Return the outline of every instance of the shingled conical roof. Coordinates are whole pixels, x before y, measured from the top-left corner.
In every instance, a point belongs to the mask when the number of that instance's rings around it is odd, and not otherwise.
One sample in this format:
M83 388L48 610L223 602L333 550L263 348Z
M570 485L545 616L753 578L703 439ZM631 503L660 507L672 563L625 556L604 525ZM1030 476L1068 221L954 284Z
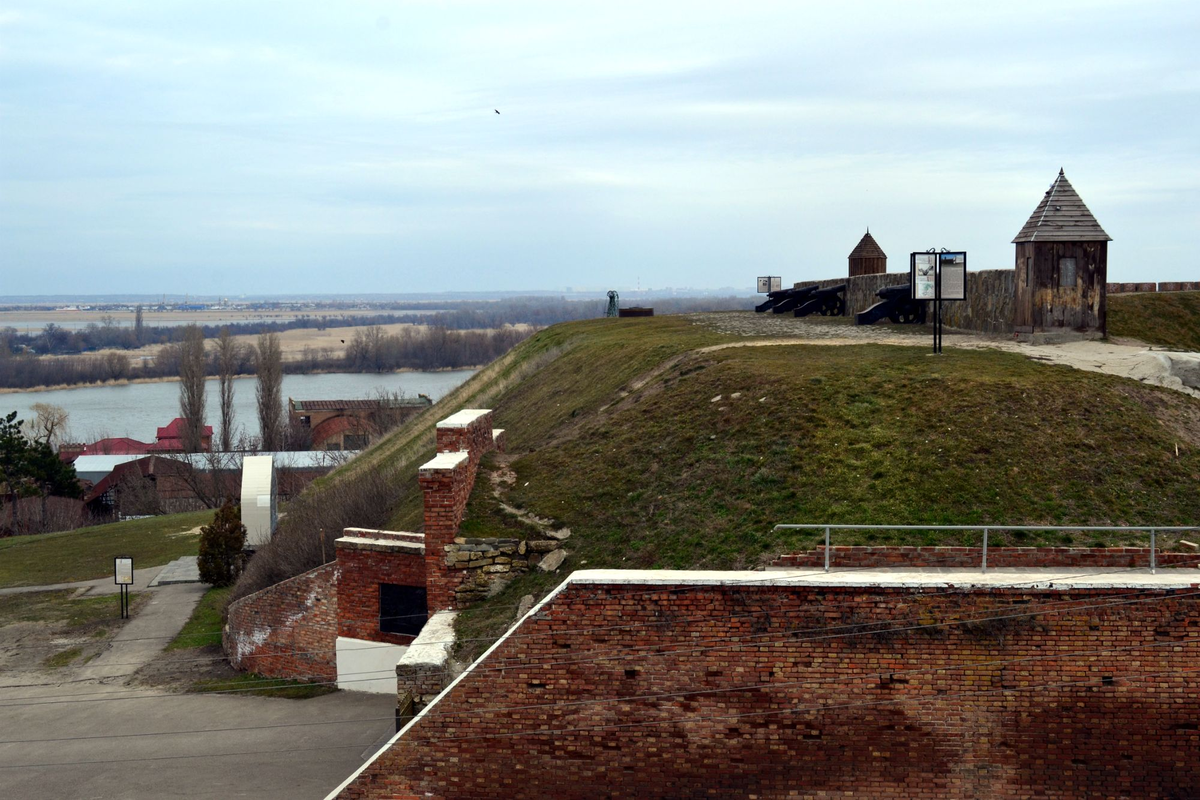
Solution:
M850 254L848 258L886 258L886 255L876 241L871 235L868 230L857 245Z
M1014 239L1013 243L1037 241L1111 241L1111 237L1105 232L1066 178L1062 169L1029 219Z

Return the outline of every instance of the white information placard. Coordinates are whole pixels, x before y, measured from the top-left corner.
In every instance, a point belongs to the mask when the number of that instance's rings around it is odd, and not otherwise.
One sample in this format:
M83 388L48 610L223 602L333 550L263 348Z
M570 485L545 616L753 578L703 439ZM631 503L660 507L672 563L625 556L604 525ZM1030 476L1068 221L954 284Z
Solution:
M941 274L941 299L947 301L956 300L965 300L966 278L966 254L962 252L950 252L939 254L940 263L939 267Z
M757 280L757 289L758 293L768 293L781 290L781 276L760 276Z
M117 585L132 585L134 581L133 561L132 557L114 557L114 583Z
M913 255L914 265L912 283L912 300L936 300L936 254L930 253L917 253Z

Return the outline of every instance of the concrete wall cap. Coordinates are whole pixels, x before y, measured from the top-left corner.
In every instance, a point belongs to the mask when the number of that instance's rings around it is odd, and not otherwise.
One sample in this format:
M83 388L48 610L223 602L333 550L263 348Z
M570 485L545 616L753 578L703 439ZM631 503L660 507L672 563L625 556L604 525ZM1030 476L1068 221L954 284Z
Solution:
M491 409L464 409L455 413L443 420L438 422L436 428L463 428L468 427L473 423L485 415L491 413Z
M1134 571L1122 568L1096 570L1090 574L1079 574L1078 568L996 568L984 573L977 569L915 568L885 568L839 573L835 566L828 574L821 569L803 569L760 571L636 570L583 570L573 572L563 584L660 585L762 586L767 587L805 586L906 588L943 587L964 589L1002 589L1007 587L1025 589L1116 588L1188 588L1200 586L1200 569L1164 568L1152 575L1148 569Z
M412 668L423 669L441 667L448 661L450 650L455 640L454 621L457 615L457 611L439 611L429 618L417 637L409 645L407 650L397 663L397 669Z
M341 537L335 541L335 546L348 549L380 551L394 551L421 554L425 554L425 547L423 543L398 540L358 537Z
M465 451L440 453L432 459L424 464L419 468L419 472L423 473L427 471L444 470L450 470L455 468L469 459L469 452Z
M343 529L343 537L367 538L371 539L406 540L420 542L424 542L424 534L420 533L404 531L394 531L379 529L369 529L349 527Z

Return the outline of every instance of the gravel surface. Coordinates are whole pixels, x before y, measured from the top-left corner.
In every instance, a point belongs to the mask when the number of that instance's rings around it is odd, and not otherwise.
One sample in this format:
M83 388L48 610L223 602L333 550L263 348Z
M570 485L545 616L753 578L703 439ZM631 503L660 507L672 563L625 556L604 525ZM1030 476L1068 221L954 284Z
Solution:
M932 328L927 326L882 324L869 326L858 326L848 317L837 318L823 317L797 318L789 314L756 313L752 312L714 312L686 315L695 324L712 328L724 334L752 337L796 338L810 340L848 340L889 343L899 339L905 344L919 344L922 337L932 339Z

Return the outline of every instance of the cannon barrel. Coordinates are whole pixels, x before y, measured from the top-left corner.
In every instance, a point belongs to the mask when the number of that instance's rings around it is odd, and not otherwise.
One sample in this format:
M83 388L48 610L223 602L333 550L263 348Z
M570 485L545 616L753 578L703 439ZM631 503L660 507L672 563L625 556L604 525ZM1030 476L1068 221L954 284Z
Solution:
M817 288L815 284L809 286L799 287L788 290L786 295L778 300L770 309L774 313L779 314L786 313L793 310L799 303L804 302Z
M804 317L818 311L823 316L843 316L845 309L845 303L843 295L847 284L841 284L830 287L817 289L800 304L795 308L794 317Z
M904 284L899 284L883 287L876 292L876 296L885 299L898 299L911 297L911 286L906 283Z

